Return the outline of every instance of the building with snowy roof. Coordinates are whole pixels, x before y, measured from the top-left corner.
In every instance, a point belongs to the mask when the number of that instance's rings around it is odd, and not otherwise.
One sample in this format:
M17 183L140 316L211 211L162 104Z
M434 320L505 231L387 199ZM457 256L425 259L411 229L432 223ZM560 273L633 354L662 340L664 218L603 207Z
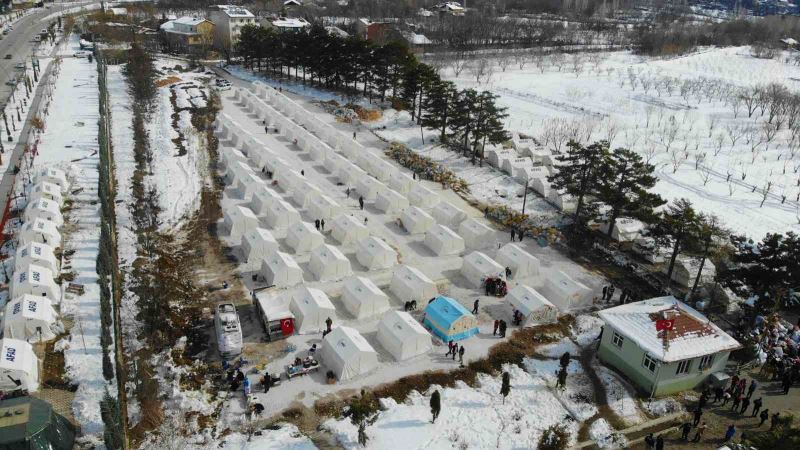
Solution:
M486 278L493 277L505 278L505 268L499 264L494 260L483 253L479 251L474 251L463 258L463 263L460 272L468 282L474 287L479 288L483 283Z
M438 296L430 303L425 308L425 318L423 324L431 330L433 334L437 336L444 342L456 341L466 339L478 333L478 325L477 320L474 315L460 304L457 300L444 296Z
M593 294L592 290L582 283L575 280L567 274L560 270L549 272L545 280L542 292L546 298L563 312L567 312L577 308L587 307L592 305Z
M26 222L32 221L37 218L42 218L53 222L58 229L65 223L58 204L54 201L46 199L41 199L34 202L29 203L25 209L24 218Z
M295 223L301 222L302 220L300 213L290 204L284 200L277 199L272 202L271 207L266 216L266 223L269 228L274 229L284 229Z
M435 219L429 214L417 206L411 206L402 213L400 218L403 228L410 234L419 234L428 232L436 223Z
M60 302L61 294L59 287L55 282L53 274L49 269L34 264L30 264L22 267L13 274L10 292L12 297L15 298L27 294L39 297L46 297L55 303Z
M427 353L432 350L431 336L422 325L406 312L398 311L389 311L382 318L378 325L377 339L381 346L389 352L396 361L403 361Z
M306 208L311 217L318 219L324 219L329 220L341 212L343 208L339 203L327 195L322 194L313 196L307 202Z
M486 159L489 164L490 165L499 169L502 169L503 163L507 160L518 157L516 150L499 147L486 150Z
M462 221L458 228L458 233L464 240L467 248L476 249L485 247L493 243L492 237L495 231L475 217Z
M57 314L52 306L52 302L47 297L35 296L26 294L13 299L5 305L5 312L2 319L3 337L23 340L30 342L42 342L54 339L56 335L49 327L57 321Z
M523 184L527 182L529 183L529 187L535 180L542 180L546 181L548 176L550 176L549 170L545 166L537 165L535 166L523 166L518 169L517 174L514 178L519 182Z
M352 271L349 259L336 247L329 245L322 245L312 250L308 268L318 281L333 281L342 279L352 274Z
M286 242L289 247L293 249L296 254L301 253L306 253L324 244L324 236L317 230L313 224L306 222L298 222L289 226L286 237Z
M685 288L691 288L694 284L694 282L700 269L700 265L701 259L681 254L676 258L671 277L672 281ZM716 271L714 264L707 258L704 263L702 272L698 286L701 286L707 282L713 281ZM662 273L666 274L669 268L669 264L664 264L662 268Z
M58 185L46 181L42 181L35 184L31 189L29 196L29 202L35 202L41 199L47 199L56 202L59 206L63 206L63 195Z
M294 286L303 282L303 271L291 256L282 252L275 252L262 259L260 273L264 278L268 285L281 288Z
M34 182L38 183L42 181L52 183L59 186L62 194L67 192L69 188L69 183L67 179L66 172L62 170L54 168L44 167L46 168L39 169L34 176Z
M279 251L279 244L269 230L259 227L248 231L243 234L241 242L242 253L246 262L251 264L261 260L274 253Z
M466 213L461 209L446 201L441 201L431 208L431 214L436 220L440 224L450 227L458 227L462 221L466 220Z
M368 237L357 242L356 249L356 257L357 261L369 270L376 270L389 269L397 264L398 255L396 251L383 240L376 237Z
M389 297L371 280L365 277L358 277L354 276L349 278L344 281L341 299L345 307L357 319L379 316L390 309Z
M422 208L431 208L437 204L440 200L439 195L421 184L418 183L413 185L408 194L409 204Z
M369 235L369 229L364 225L362 221L351 215L347 214L340 214L333 218L332 222L328 225L331 230L332 237L342 245L350 245L368 237Z
M511 308L520 312L523 318L522 323L522 327L527 327L545 324L556 323L559 313L558 308L537 291L529 286L520 284L507 293L506 299L511 307Z
M389 162L380 158L376 158L378 159L373 160L370 166L369 173L373 176L380 181L385 183L393 177L396 171L395 167Z
M434 282L418 269L411 266L404 265L399 267L394 271L390 285L390 291L397 297L404 302L414 300L421 301L432 298L438 295L438 290Z
M227 50L231 50L239 38L242 28L246 25L257 25L258 21L253 13L243 7L234 5L211 5L209 13L209 19L214 25L214 44L218 49Z
M511 277L516 280L531 278L539 278L541 265L539 259L529 253L516 244L510 243L503 246L497 253L495 259L500 265L511 269Z
M377 353L374 349L358 331L352 328L342 326L336 328L324 338L320 351L320 358L327 369L333 371L340 382L365 374L378 367Z
M334 321L336 320L336 311L334 305L326 294L321 290L312 288L302 287L295 290L291 293L290 309L297 319L297 332L302 334L309 333L316 333L326 329L326 320L329 318Z
M238 206L232 206L224 210L224 223L226 228L230 233L230 238L235 241L239 241L244 233L259 227L259 220L255 214L248 207Z
M15 263L15 271L19 271L31 264L43 267L48 269L53 273L59 273L59 261L55 256L53 247L49 245L35 242L30 242L18 247L15 256L14 265Z
M617 218L615 221L615 225L612 231L611 236L612 239L619 242L631 242L641 237L642 231L647 227L644 223L638 220L630 218ZM608 232L609 222L607 221L601 224L600 231L605 234Z
M56 248L60 247L61 243L61 235L58 230L56 224L48 220L42 218L38 218L23 224L18 234L19 244L24 245L31 242L36 242L46 244Z
M377 194L375 202L375 207L379 210L387 214L402 211L409 207L409 202L407 198L398 192L394 190L386 188Z
M449 228L443 225L437 224L430 228L426 234L424 241L425 245L438 256L447 256L456 255L464 251L465 247L464 239Z
M742 347L737 341L700 313L671 296L667 296L626 304L600 311L598 315L605 322L598 351L599 360L622 372L645 394L659 396L692 389L703 384L710 374L724 371L730 352Z
M33 350L31 344L22 340L10 338L6 338L0 339L0 373L0 391L7 392L13 392L19 390L24 390L30 392L34 392L38 391L39 385L39 362ZM27 445L21 448L28 448Z

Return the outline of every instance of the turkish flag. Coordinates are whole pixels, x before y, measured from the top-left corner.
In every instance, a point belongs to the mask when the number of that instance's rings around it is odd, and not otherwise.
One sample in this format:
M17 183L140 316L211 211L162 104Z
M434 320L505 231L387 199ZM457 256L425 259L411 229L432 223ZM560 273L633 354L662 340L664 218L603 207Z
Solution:
M293 334L294 330L294 326L293 321L292 319L282 319L280 322L281 329L284 336L288 336Z
M662 320L656 320L656 330L659 331L664 330L669 331L673 330L674 324L674 319L664 319Z

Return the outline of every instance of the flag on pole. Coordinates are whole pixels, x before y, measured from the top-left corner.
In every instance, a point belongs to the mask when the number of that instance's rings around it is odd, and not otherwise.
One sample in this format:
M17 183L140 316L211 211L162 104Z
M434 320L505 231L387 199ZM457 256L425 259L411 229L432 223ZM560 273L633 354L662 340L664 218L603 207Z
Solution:
M674 326L674 319L662 319L660 320L656 320L656 330L659 331L665 330L668 331L672 331Z

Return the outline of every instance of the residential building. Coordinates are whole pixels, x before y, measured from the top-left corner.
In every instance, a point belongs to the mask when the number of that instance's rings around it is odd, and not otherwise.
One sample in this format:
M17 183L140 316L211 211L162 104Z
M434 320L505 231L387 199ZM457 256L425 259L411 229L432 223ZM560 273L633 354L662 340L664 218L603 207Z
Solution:
M189 53L206 50L210 47L214 40L214 24L207 19L190 17L187 16L163 23L160 27L163 42L168 51Z
M597 314L604 322L597 355L602 362L619 370L643 392L648 395L659 396L695 388L703 383L710 375L724 370L731 351L741 348L740 344L699 312L671 296L666 296L623 305L601 311Z
M442 2L433 8L438 11L442 14L448 14L456 16L460 16L465 14L466 9L457 2Z
M423 53L426 47L430 46L433 43L425 35L412 32L402 32L400 33L410 50L414 53Z
M214 25L214 43L216 47L224 51L231 51L233 47L238 40L241 30L245 25L258 23L254 15L248 10L242 7L233 5L215 5L210 7L209 19Z
M297 32L311 26L309 22L302 18L276 17L268 18L261 19L261 26L268 28L272 28L282 32Z
M356 21L356 30L359 36L366 40L380 44L386 43L394 33L394 22L388 21L371 21L365 18L362 18Z

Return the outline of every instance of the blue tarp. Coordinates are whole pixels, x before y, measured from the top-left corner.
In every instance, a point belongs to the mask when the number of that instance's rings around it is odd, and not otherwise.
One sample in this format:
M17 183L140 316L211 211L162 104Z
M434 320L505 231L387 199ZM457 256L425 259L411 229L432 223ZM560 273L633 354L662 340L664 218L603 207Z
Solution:
M465 339L477 333L478 329L474 327L457 334L451 334L450 330L454 322L464 316L472 316L472 314L457 301L451 298L443 296L437 296L431 303L426 306L424 324L430 328L434 334L446 342Z

